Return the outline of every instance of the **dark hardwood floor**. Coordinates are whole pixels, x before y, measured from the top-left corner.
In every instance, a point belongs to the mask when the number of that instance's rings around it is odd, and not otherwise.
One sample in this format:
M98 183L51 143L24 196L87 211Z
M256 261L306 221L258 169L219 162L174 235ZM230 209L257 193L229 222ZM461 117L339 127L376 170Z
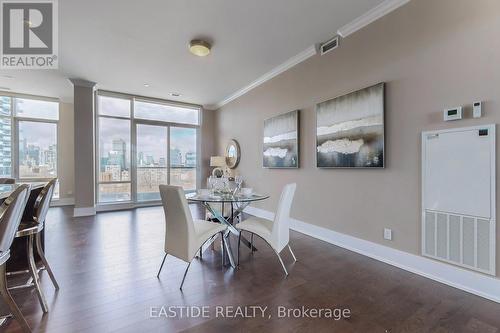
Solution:
M208 249L202 258L193 261L182 292L178 289L187 264L169 256L159 280L155 277L163 256L164 228L163 211L159 206L128 211L101 213L94 217L72 218L70 208L52 208L48 215L46 231L46 254L62 289L55 293L46 272L42 273L42 283L51 311L43 316L34 291L22 290L13 291L13 296L35 332L172 332L185 330L192 332L308 332L497 332L500 327L500 305L481 298L295 232L291 232L291 244L299 261L294 263L289 253L285 250L283 258L291 274L286 279L274 253L258 238L255 242L259 250L252 255L247 248L242 247L240 271L222 267L218 241L215 251ZM350 309L352 316L348 319L277 318L277 306ZM162 306L210 306L211 318L150 318L150 309ZM266 318L215 318L215 306L240 306L245 305L268 306ZM7 332L20 332L16 321L10 321L9 326L0 329ZM194 205L193 212L198 215L201 211Z

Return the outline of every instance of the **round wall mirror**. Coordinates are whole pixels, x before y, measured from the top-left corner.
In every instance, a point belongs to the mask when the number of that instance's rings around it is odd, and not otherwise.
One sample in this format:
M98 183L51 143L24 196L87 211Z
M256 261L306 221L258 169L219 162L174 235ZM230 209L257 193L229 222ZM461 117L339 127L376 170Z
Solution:
M226 161L226 165L231 169L235 169L238 164L240 160L240 148L238 143L236 140L232 139L233 140L230 140L226 147L226 155L225 153Z

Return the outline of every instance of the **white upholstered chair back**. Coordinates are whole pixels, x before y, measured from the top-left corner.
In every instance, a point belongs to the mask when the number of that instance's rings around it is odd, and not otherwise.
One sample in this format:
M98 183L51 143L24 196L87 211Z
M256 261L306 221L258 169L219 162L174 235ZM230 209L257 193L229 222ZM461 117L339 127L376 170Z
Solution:
M296 183L292 183L286 185L282 191L277 210L275 215L271 237L274 246L278 253L289 243L289 228L290 212L293 200L296 187Z
M34 219L37 223L42 224L45 222L46 216L49 209L50 205L53 195L57 182L57 178L54 178L47 183L38 196L34 205L35 210L35 214Z
M2 204L0 207L0 252L4 252L9 250L11 246L20 223L26 204L26 197L30 194L28 194L30 187L27 185L20 185Z
M182 187L166 185L160 185L159 188L165 214L166 229L165 244L165 252L187 262L191 261L197 249L192 250L192 239L195 234L193 219Z

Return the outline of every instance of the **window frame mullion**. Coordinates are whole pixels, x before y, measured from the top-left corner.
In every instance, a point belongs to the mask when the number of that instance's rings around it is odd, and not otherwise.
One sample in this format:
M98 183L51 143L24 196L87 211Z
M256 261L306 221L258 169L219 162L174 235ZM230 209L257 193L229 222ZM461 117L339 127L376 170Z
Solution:
M202 123L202 107L198 105L162 100L140 96L100 90L95 90L95 136L96 140L95 145L95 182L96 186L95 201L97 205L118 205L126 203L141 204L154 201L138 201L138 194L137 131L138 124L140 124L165 127L167 132L166 158L167 178L167 183L171 184L171 169L170 164L171 158L170 154L171 146L171 128L187 128L194 129L196 134L196 167L194 168L196 173L195 188L199 187L201 183L201 136L200 138ZM101 118L128 120L130 124L130 148L129 181L113 182L116 183L130 183L130 201L99 202L99 185L112 182L103 182L100 180L101 164L100 138L101 124ZM183 107L197 110L198 124L189 124L147 119L136 118L135 111L135 100L143 102L157 103ZM126 99L130 99L130 117L126 117L109 115L103 115L99 114L98 103L99 96Z

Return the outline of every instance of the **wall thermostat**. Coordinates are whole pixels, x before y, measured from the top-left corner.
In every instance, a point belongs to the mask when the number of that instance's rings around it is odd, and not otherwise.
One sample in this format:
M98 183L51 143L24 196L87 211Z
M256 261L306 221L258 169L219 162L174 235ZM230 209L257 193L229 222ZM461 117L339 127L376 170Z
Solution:
M462 107L457 107L455 108L445 109L444 112L444 121L458 120L462 119Z
M473 117L476 118L480 118L482 115L482 102L480 101L473 103Z

